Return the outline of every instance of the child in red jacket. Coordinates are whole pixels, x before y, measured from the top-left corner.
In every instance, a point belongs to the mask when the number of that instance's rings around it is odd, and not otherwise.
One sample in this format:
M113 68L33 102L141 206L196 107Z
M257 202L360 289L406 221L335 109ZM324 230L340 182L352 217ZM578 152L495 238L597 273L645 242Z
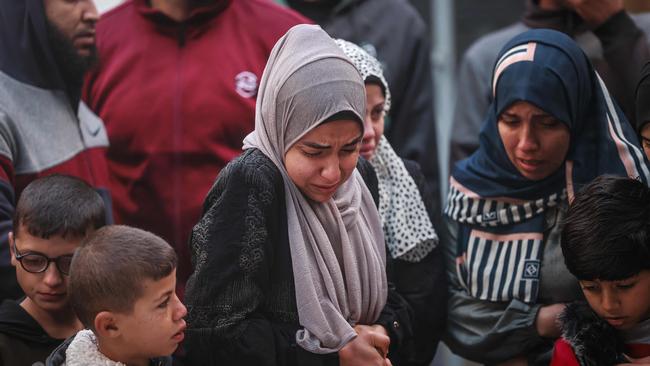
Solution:
M601 176L588 185L576 198L569 209L563 230L561 243L566 265L570 272L578 278L587 302L569 304L560 318L563 331L562 337L556 342L551 365L607 366L634 362L650 364L650 189L643 183L633 179L608 176Z

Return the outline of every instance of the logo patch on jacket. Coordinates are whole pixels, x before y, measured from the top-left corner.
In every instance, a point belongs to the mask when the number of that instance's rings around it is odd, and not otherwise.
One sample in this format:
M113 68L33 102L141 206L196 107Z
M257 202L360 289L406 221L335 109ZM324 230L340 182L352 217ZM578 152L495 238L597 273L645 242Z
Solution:
M235 84L236 90L238 94L245 98L251 98L255 96L257 92L258 83L258 79L256 75L249 71L241 71L235 78Z
M526 260L524 266L523 280L524 279L538 279L540 276L540 261L538 260Z

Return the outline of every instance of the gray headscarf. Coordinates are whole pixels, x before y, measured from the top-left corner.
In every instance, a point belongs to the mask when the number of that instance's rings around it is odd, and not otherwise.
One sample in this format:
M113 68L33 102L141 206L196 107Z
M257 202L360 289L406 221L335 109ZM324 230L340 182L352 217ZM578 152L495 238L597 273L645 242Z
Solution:
M327 34L319 26L299 25L289 30L274 46L263 74L257 99L255 129L244 141L244 148L258 148L276 165L282 174L285 190L288 229L299 319L302 328L296 335L297 343L303 348L314 353L335 353L356 336L353 326L357 324L372 324L379 316L386 302L387 292L384 240L379 216L371 195L360 174L356 170L327 203L318 203L308 200L288 176L284 164L285 153L296 141L331 116L342 111L352 111L361 121L365 108L365 87L359 73Z
M430 220L418 187L406 168L403 161L395 152L384 135L382 135L373 156L370 160L377 174L380 199L379 211L382 221L387 246L392 257L410 262L418 262L428 255L438 245L439 239ZM385 96L384 113L389 113L391 99L388 84L384 77L382 67L379 61L355 44L341 39L336 39L337 44L360 72L362 77L366 82L370 77L374 77L382 83Z

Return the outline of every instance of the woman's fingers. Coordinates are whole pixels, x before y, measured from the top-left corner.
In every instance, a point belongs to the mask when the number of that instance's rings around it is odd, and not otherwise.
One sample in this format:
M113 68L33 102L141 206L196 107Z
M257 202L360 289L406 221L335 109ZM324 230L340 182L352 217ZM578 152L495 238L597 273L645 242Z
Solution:
M350 342L339 351L340 366L393 366L387 358L388 350L390 343L390 338L385 334L370 326L364 325L357 325L354 328L358 336Z
M380 353L382 357L386 358L388 354L388 350L390 345L390 338L383 334L375 332L370 333L372 344Z

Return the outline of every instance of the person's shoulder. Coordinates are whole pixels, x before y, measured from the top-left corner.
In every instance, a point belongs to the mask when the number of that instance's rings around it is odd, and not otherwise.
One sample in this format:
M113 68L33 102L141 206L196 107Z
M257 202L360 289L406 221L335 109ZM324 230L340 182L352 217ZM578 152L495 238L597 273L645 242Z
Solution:
M401 21L408 22L414 21L418 23L424 24L424 21L422 17L415 7L407 0L374 0L365 2L368 6L372 6L388 14L396 19L400 19Z
M357 169L364 179L364 180L368 180L367 178L371 177L369 178L375 177L376 180L376 173L371 163L360 155L357 161Z
M501 49L511 39L515 36L528 30L529 28L521 22L518 22L511 25L486 34L482 36L472 43L466 51L464 55L464 59L474 59L491 58L496 60L496 58ZM492 67L494 65L488 65L488 67Z
M246 149L241 155L229 162L220 174L219 179L229 180L234 179L238 182L250 186L263 186L270 187L282 182L282 176L279 170L271 160L263 153L258 149Z
M228 197L231 202L244 202L251 193L256 192L264 192L265 195L269 194L275 197L281 197L283 194L283 181L282 176L279 170L268 157L267 157L258 149L247 149L241 154L229 162L219 173L212 187L209 191L204 202L204 210L206 210L224 197Z
M14 300L7 299L0 303L0 333L4 327L4 326L8 324L15 325L19 325L24 323L28 323L31 327L32 326L36 325L36 320L20 306L18 302Z
M8 306L6 300L0 308L0 365L14 364L19 360L26 362L31 365L33 361L41 357L45 358L52 350L55 346L52 339L48 339L48 337L37 322L30 315L25 312L15 303Z
M53 344L57 344L58 340L52 338L48 335L39 322L22 307L18 301L10 300L4 300L0 305L0 334L8 335L10 338L21 339L27 342L31 342L42 343L47 346Z
M102 14L98 22L98 26L106 24L110 24L112 23L121 21L123 17L128 15L132 13L134 9L134 5L133 1L124 1L124 2L109 10Z
M313 23L293 9L278 4L271 0L233 0L230 6L232 10L240 12L246 15L238 19L255 25L257 27L251 29L257 29L261 23L266 27L279 28L286 28L285 31L296 24ZM267 28L264 32L268 32Z
M131 29L134 25L134 15L137 15L134 2L132 1L126 1L110 10L102 14L96 26L97 40L97 48L105 48L107 44L118 43L122 43L127 40L123 37L132 31Z
M263 56L259 61L265 63L271 50L278 40L290 29L294 26L300 24L309 24L314 23L293 10L275 3L271 0L233 0L228 9L218 16L224 18L224 21L235 25L238 31L239 43L253 44L259 47L263 50Z
M647 35L645 36L650 36L650 12L645 12L641 13L633 13L629 14L632 19L639 29L640 28Z
M368 26L371 34L382 34L391 35L390 39L396 39L395 35L411 38L417 38L428 37L427 26L423 18L416 8L408 0L373 0L371 1L358 1L350 2L347 8L340 13L343 17L340 21L353 21L364 26ZM377 24L391 24L391 27L378 27ZM403 39L399 42L404 42L409 41L409 39ZM355 25L347 25L353 27Z
M419 163L413 160L402 158L401 159L407 171L412 177L415 175L421 174L421 168Z
M66 352L70 344L74 339L76 334L70 337L63 342L55 348L46 360L46 366L57 366L64 365L66 360Z

